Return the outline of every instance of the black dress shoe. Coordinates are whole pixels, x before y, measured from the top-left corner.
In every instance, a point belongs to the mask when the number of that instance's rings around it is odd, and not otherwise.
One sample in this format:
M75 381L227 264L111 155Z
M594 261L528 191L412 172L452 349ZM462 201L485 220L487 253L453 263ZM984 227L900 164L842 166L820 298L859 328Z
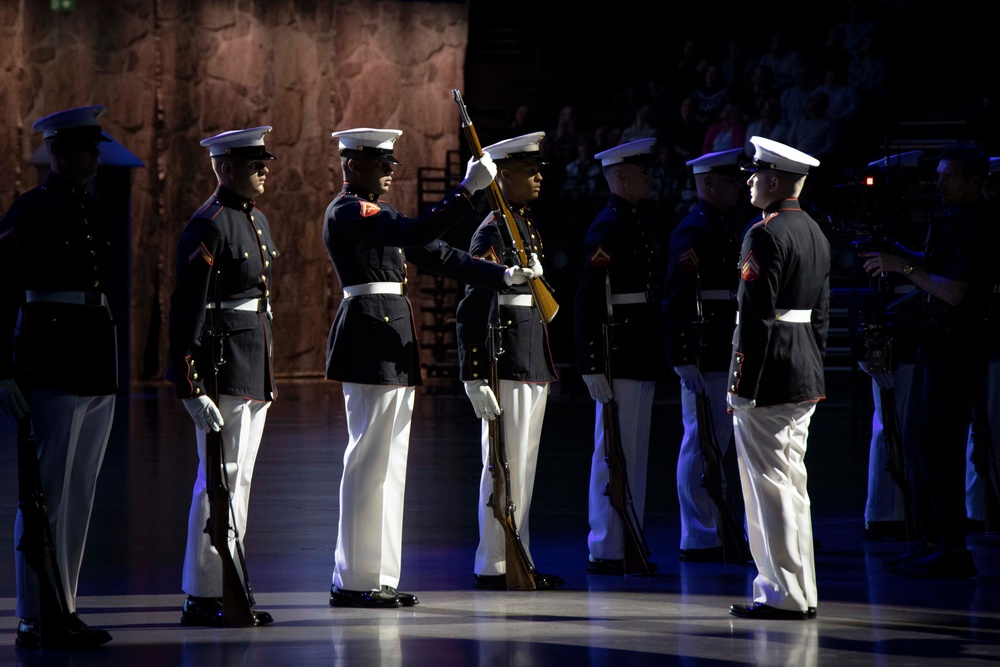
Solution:
M475 587L480 590L507 590L506 575L474 575ZM534 581L536 590L545 590L557 588L565 583L560 577L554 575L549 575L536 572L532 572L532 576Z
M223 627L223 598L219 598L188 596L185 601L182 609L181 624L187 626L210 627Z
M741 618L771 620L805 620L811 617L809 611L799 611L780 609L759 602L755 602L751 605L735 604L730 607L730 614Z
M419 602L416 596L408 593L398 592L395 588L384 585L381 588L382 592L387 595L395 595L399 600L402 607L410 607L415 606Z
M41 635L37 618L22 618L19 623L15 640L15 646L20 648L35 649L41 648L42 644Z
M500 575L484 575L474 574L474 585L477 590L507 590L506 581L506 576L502 574Z
M391 588L385 587L368 591L357 591L342 589L332 586L329 603L333 607L350 607L375 609L396 608L403 606L398 594L395 594Z
M615 575L624 576L624 561L620 559L601 559L589 555L586 567L587 574Z
M815 619L817 616L817 608L815 607L808 607L807 610L807 618L810 619Z
M536 571L531 573L535 583L536 590L547 590L556 588L564 584L564 580L556 575L546 574L541 574Z
M47 628L43 631L37 618L26 618L19 621L15 642L15 647L30 649L36 649L47 647L70 649L79 649L94 648L110 642L112 637L107 631L99 628L92 628L82 621L77 614L73 613L65 617L63 622L58 623L58 627Z
M683 562L720 563L724 562L724 548L720 545L715 547L695 549L681 549L679 553L679 560Z
M186 626L209 627L224 627L224 607L222 598L212 598L188 596L182 610L181 624ZM267 611L250 610L253 617L253 626L263 626L273 622L273 616Z

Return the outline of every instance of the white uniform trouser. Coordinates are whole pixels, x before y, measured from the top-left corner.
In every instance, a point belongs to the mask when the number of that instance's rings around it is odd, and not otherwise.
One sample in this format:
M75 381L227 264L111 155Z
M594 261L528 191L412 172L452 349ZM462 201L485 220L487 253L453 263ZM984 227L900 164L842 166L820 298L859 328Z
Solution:
M532 563L529 546L529 520L540 438L549 389L549 384L519 382L500 379L497 399L503 411L504 441L509 470L510 497L514 504L514 518L525 552ZM478 511L480 539L475 558L474 572L478 575L497 575L506 573L505 537L503 528L494 515L493 508L487 506L493 491L493 477L489 468L489 428L487 420L482 420L482 469Z
M815 410L814 401L758 407L734 412L734 430L746 512L749 544L758 573L754 581L754 600L780 609L801 611L818 606L810 500L808 493L805 458L810 420Z
M881 393L877 383L872 379L872 391L874 405L868 469L868 488L864 517L866 522L903 521L905 517L905 502L901 491L887 469L888 458L882 420L882 408ZM900 364L893 374L893 386L896 409L897 421L901 434L914 367L914 364Z
M702 549L720 546L722 542L717 528L720 520L719 509L702 483L704 464L701 453L699 428L696 410L696 394L688 389L681 382L681 404L684 433L680 446L677 464L677 490L680 510L681 528L680 549ZM706 394L709 398L710 414L720 451L724 457L728 449L733 431L733 421L727 410L726 396L728 384L728 371L703 373Z
M989 431L992 438L993 454L997 466L1000 466L1000 404L1000 360L991 359L989 363L986 380L986 404L988 408ZM971 425L967 446L966 493L966 509L968 518L980 521L985 520L985 490L972 461L973 445Z
M75 613L78 581L83 558L98 477L103 461L114 417L115 395L81 396L37 389L30 394L32 432L36 442L42 488L44 493L59 572L69 611ZM16 615L22 618L38 618L40 614L39 601L39 583L36 573L16 548L23 533L23 519L19 508L15 516L14 539L17 599Z
M367 591L386 586L397 588L400 574L405 481L411 419L414 403L414 387L342 383L346 410L349 442L344 456L344 468L340 491L340 513L332 583L341 590Z
M612 381L613 397L618 406L618 418L632 502L640 527L643 521L646 490L646 481L651 414L656 382L618 379ZM589 514L590 532L588 538L590 554L596 559L619 560L624 557L623 525L607 494L608 477L602 404L596 403L595 431L594 436L595 446L592 461L589 490Z
M234 516L233 524L241 546L245 540L252 477L270 402L255 400L229 395L220 395L218 404L224 423L221 433L223 456ZM199 597L222 597L222 564L218 551L211 545L211 535L205 532L210 515L210 505L207 491L206 464L206 433L196 427L199 462L189 514L187 541L183 568L182 589L188 595ZM230 532L230 549L236 559L236 541Z

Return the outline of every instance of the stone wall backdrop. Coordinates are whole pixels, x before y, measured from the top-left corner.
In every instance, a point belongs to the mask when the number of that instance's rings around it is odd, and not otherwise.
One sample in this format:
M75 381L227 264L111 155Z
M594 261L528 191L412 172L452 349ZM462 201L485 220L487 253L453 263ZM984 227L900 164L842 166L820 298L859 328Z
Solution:
M324 209L343 183L332 130L364 126L403 129L396 153L402 162L388 197L397 208L413 215L418 208L417 173L420 166L444 167L448 151L458 150L462 136L451 89L462 87L468 31L468 3L362 0L74 0L72 10L55 10L44 0L0 0L0 142L6 177L0 183L0 214L18 194L37 185L36 171L26 163L42 139L30 126L38 118L61 109L92 104L107 105L103 126L146 166L132 170L131 254L131 376L134 381L160 378L166 367L167 316L174 273L174 245L187 218L212 192L216 183L201 139L229 129L271 124L268 147L276 156L260 206L272 222L273 237L281 254L275 264L274 300L277 371L284 377L319 377L324 369L326 336L341 294L321 238ZM410 268L411 296L417 308L423 278Z

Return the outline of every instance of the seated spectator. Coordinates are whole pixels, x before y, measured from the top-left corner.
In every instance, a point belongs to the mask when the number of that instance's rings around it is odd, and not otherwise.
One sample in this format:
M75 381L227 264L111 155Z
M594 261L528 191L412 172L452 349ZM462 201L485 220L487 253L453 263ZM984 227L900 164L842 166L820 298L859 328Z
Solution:
M703 141L701 153L704 154L728 150L736 148L743 148L746 138L746 127L743 123L741 114L735 102L730 101L725 104L720 111L718 120L709 126Z
M655 137L657 130L654 123L654 110L651 105L645 104L639 107L635 115L633 123L623 130L621 136L621 143L626 143L647 138Z
M744 144L744 151L747 156L752 158L755 153L755 146L748 140L754 136L759 136L783 143L788 143L787 138L789 127L783 120L780 102L777 97L773 96L764 101L760 108L758 117L747 126L746 135L746 140Z
M729 90L725 87L719 66L711 63L706 69L702 82L694 92L693 97L697 107L697 119L705 127L716 120L724 104L732 98Z

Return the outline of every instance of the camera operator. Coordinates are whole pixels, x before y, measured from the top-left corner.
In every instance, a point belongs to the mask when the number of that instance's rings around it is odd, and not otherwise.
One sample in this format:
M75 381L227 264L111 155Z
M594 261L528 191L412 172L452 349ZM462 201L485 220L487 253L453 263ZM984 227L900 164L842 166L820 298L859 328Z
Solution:
M937 168L937 185L945 210L931 221L923 253L897 245L889 252L863 252L864 268L871 276L899 272L923 292L914 371L903 426L903 450L919 536L913 550L884 562L887 570L908 576L968 578L978 572L966 544L964 484L969 417L976 392L984 381L987 356L982 315L994 282L991 254L994 245L988 206L981 193L988 170L988 158L974 147L953 146L942 149Z
M1000 454L1000 416L987 409L979 421L974 421L970 427L967 447L966 506L969 532L995 532L1000 530L1000 497L996 494L1000 485L996 467ZM983 406L995 406L1000 398L1000 352L994 347L990 347L986 380L982 390L986 393L980 397ZM989 171L983 187L983 196L992 208L994 221L1000 211L1000 157L991 157ZM1000 280L993 286L986 318L987 338L994 341L1000 339ZM980 475L980 466L985 464L990 474L990 480L984 480ZM980 453L975 451L976 438L982 438Z
M918 315L920 292L912 282L899 273L889 273L873 278L864 273L864 279L870 288L861 293L872 295L861 303L856 300L849 302L856 321L852 323L852 347L860 368L871 377L873 409L863 536L867 540L905 541L912 530L912 509L904 487L901 451L901 418L905 414L907 397L913 371L916 343L914 318ZM839 212L848 216L848 226L858 234L850 244L856 253L886 250L896 242L906 246L914 245L924 230L918 229L907 205L915 193L914 172L923 151L911 151L894 155L869 163L863 175L873 177L873 183L864 185L852 184L843 186L847 205Z

